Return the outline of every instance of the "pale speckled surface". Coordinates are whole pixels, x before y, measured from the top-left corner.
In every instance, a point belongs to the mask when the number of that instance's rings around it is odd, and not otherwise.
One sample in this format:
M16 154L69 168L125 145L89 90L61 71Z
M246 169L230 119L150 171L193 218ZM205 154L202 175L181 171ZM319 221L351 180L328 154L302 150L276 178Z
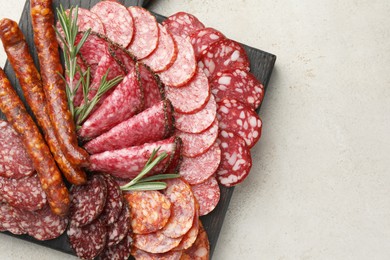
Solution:
M388 173L390 146L390 2L381 0L309 1L220 0L208 1L159 0L151 9L166 16L181 10L195 14L206 24L220 30L230 37L257 48L276 54L278 58L261 113L264 125L262 141L253 149L254 164L251 175L234 193L214 256L216 260L245 259L390 259L390 177ZM66 255L0 234L0 259L73 259ZM10 17L18 20L23 6L22 0L12 1L1 0L0 17ZM0 65L5 63L4 53L0 50Z

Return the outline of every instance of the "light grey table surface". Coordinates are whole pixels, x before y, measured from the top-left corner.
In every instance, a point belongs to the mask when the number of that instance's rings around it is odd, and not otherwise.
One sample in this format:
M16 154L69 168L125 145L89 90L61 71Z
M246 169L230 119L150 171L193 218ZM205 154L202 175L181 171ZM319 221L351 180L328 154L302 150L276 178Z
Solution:
M252 151L253 165L251 174L245 182L237 187L231 202L213 259L279 259L390 259L390 58L390 2L383 0L370 1L366 0L289 1L285 0L219 0L209 1L159 0L150 9L165 16L180 11L186 11L195 15L208 26L217 28L231 38L277 55L277 61L261 112L264 126L262 139ZM67 255L0 234L0 259L74 259ZM24 0L11 1L0 0L0 16L19 20ZM5 53L0 49L0 65L5 63Z

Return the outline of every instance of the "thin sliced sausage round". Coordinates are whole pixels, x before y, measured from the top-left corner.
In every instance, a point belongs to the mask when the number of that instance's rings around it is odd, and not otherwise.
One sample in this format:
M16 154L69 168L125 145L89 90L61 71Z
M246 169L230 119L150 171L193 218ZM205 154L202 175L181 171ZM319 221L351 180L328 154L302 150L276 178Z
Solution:
M126 202L123 206L118 220L112 224L107 226L107 246L111 246L116 245L122 241L131 230L131 222L130 224L131 217L130 210Z
M206 215L212 211L217 205L220 199L220 189L217 182L216 178L212 176L209 179L202 183L192 186L191 187L196 199L199 204L199 215L202 216Z
M14 234L19 235L26 233L26 231L20 226L19 221L17 210L13 207L5 203L0 202L0 231L8 231Z
M225 38L225 36L219 31L213 28L204 28L193 32L190 36L191 43L193 46L195 53L196 58L199 58L202 52L206 49L213 43Z
M152 253L146 252L142 250L135 247L133 247L132 252L132 256L137 260L180 260L182 255L182 251L178 251L172 250L165 253L154 254Z
M182 37L187 37L193 32L197 30L201 29L205 27L199 20L198 18L191 14L183 12L179 12L170 16L165 20L164 20L162 24L170 31L175 35L178 35Z
M135 247L147 252L152 253L165 253L177 247L182 239L182 237L176 238L171 238L163 234L162 231L158 231L153 233L144 235L140 235L136 234L134 236L134 245Z
M107 225L109 225L115 222L119 217L122 210L123 204L123 198L122 193L116 181L110 176L106 174L102 175L107 185L107 196L104 208L102 212L100 217L104 220Z
M204 229L202 223L200 223L199 228L199 233L197 238L194 244L188 249L184 251L181 260L208 260L210 257L210 247L209 242L206 231Z
M101 260L126 260L130 257L132 245L133 243L132 235L129 233L126 238L122 240L119 244L107 247L104 250L100 255L99 258Z

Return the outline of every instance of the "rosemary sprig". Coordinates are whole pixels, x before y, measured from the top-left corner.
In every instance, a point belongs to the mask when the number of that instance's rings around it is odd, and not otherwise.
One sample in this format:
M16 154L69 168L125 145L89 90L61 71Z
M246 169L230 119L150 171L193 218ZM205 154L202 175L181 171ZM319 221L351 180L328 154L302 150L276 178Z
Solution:
M154 149L150 157L141 171L135 178L128 183L120 187L120 189L125 191L154 190L161 190L167 187L166 183L161 181L162 180L171 179L180 177L180 174L160 174L144 178L145 175L151 171L154 167L168 156L168 155L165 151L156 157L160 147L158 149Z

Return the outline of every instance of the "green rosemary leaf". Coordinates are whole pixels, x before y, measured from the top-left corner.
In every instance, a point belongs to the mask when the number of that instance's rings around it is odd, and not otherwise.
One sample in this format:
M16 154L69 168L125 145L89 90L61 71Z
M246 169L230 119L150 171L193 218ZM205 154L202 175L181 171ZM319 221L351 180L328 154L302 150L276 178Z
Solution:
M167 187L166 183L162 182L148 182L146 183L138 183L126 188L125 188L121 190L130 191L143 191L158 190L162 190L166 188Z
M180 174L157 174L159 175L155 175L148 177L144 178L138 181L138 183L151 182L151 181L164 180L178 178L180 177Z

